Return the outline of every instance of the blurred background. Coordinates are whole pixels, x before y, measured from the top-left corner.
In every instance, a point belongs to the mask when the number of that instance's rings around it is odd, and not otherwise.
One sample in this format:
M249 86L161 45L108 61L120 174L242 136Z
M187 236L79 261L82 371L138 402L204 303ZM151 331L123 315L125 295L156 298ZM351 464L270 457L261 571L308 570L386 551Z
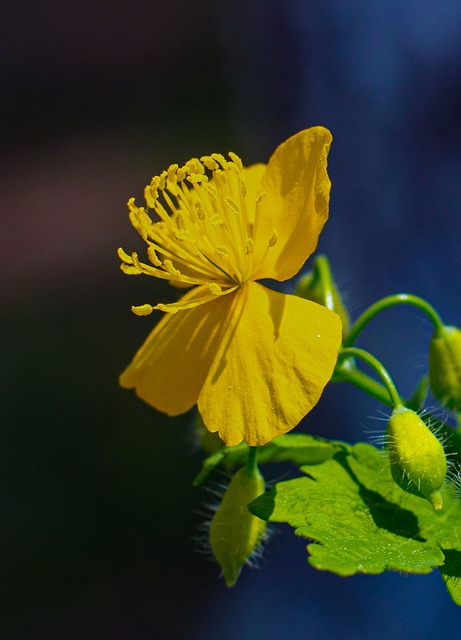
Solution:
M353 318L379 297L402 290L429 298L449 324L461 324L461 3L453 1L397 0L385 3L374 0L274 0L116 1L3 0L0 25L1 131L0 213L1 367L0 496L0 639L106 640L291 638L317 640L433 638L458 629L461 612L452 604L436 571L428 576L359 576L346 580L313 571L306 564L305 543L281 528L270 544L259 571L244 570L237 588L226 590L216 566L197 554L195 538L206 493L190 486L200 462L188 416L170 421L118 386L117 378L152 327L152 318L133 317L129 306L172 296L166 288L148 278L128 278L119 271L116 247L135 250L140 244L127 219L126 200L131 196L141 197L145 183L169 164L214 151L240 153L246 164L267 159L278 144L302 128L320 124L330 128L334 137L329 166L333 184L330 219L318 248L328 254ZM417 311L401 307L376 320L361 341L386 363L404 395L411 393L424 368L430 325ZM330 386L302 428L315 434L356 441L383 425L376 420L382 407L352 388Z

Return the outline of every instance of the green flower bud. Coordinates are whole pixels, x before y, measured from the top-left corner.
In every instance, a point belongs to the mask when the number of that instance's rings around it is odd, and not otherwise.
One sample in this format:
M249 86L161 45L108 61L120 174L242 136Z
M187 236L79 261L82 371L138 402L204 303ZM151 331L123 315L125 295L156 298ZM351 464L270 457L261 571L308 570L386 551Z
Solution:
M429 381L432 392L439 401L450 410L461 412L461 330L452 326L444 326L443 328L435 331L431 339L429 349Z
M295 295L313 301L337 313L341 318L343 330L343 335L347 334L350 324L350 318L336 284L333 279L331 274L329 265L325 256L318 256L314 264L314 269L300 278L296 285Z
M435 510L442 509L442 497L440 490L446 476L447 464L443 446L422 419L413 411L401 406L394 410L388 423L387 434L387 445L392 475L395 481L405 490L422 494L431 504Z
M243 566L258 548L265 532L266 522L251 514L246 506L264 492L264 479L258 469L250 476L246 468L240 468L233 477L221 503L212 520L210 530L210 543L213 554L220 566L227 586L233 586L236 582Z

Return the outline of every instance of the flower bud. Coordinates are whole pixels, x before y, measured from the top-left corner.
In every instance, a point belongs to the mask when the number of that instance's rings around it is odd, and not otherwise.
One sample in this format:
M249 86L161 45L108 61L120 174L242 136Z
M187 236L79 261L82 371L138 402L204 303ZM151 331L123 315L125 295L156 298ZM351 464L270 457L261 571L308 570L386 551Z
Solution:
M350 323L349 315L343 301L338 289L329 271L329 264L328 267L328 274L329 286L325 288L325 282L324 282L319 264L322 259L326 260L324 256L319 256L314 264L314 269L301 277L298 281L296 286L295 295L315 302L337 313L341 318L343 330L343 335L346 335L349 329Z
M392 475L394 479L403 489L411 492L415 490L427 499L436 510L440 510L442 506L442 498L440 490L446 476L447 464L443 446L425 423L415 412L402 406L394 409L388 423L387 434L387 443Z
M236 582L243 566L258 548L262 540L266 526L266 522L255 516L248 510L247 505L264 492L264 479L258 469L251 476L245 468L241 468L234 475L219 507L212 520L210 530L210 543L213 554L220 566L227 586L233 586Z
M452 326L444 326L443 328L435 331L431 339L429 349L429 381L432 392L439 401L450 410L461 412L461 330Z

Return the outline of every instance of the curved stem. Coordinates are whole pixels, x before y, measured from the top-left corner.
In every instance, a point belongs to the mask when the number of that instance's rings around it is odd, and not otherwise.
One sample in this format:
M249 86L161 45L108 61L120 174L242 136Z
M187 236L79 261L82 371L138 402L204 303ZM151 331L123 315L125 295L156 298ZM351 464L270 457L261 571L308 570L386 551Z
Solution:
M383 393L384 389L377 383L373 384L372 380L354 368L346 372L344 378L358 386L364 390L369 392L376 397L379 395L381 400L386 404L391 406L395 409L404 405L403 404L392 379L386 369L375 357L365 350L353 347L349 347L341 350L338 357L338 362L352 358L357 358L365 362L376 372L383 382L388 394Z
M346 369L342 369L340 364L331 382L347 382L352 384L356 387L374 398L380 402L390 407L393 407L393 402L386 387L365 373L361 371L354 366Z
M323 292L325 296L324 304L329 310L334 310L335 304L333 292L333 287L331 269L328 259L325 255L321 254L316 257L315 263L313 269L318 271Z
M444 325L442 320L434 308L426 301L415 295L402 293L391 295L379 300L368 308L354 323L344 341L344 347L351 347L355 342L359 335L368 323L379 313L385 309L402 304L408 304L416 307L423 311L428 317L434 326L434 330L440 330Z

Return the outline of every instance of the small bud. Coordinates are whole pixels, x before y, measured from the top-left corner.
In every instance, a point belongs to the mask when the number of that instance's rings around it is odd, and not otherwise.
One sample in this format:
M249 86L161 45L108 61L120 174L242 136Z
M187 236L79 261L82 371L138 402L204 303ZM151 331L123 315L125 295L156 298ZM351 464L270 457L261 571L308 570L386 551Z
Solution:
M222 569L225 581L227 586L233 586L236 582L243 566L258 548L265 532L266 522L251 514L246 506L264 492L264 479L258 470L250 476L246 468L240 468L233 477L221 503L212 520L210 530L210 543L213 554Z
M447 464L443 446L425 423L416 412L401 406L394 410L388 423L387 434L388 443L387 443L392 475L395 481L405 490L412 492L417 491L429 501L435 510L440 510L442 506L442 498L440 490L446 476Z
M350 318L336 284L333 279L330 272L328 263L329 286L325 288L325 283L322 278L322 272L319 266L322 260L326 261L325 256L319 256L314 264L314 269L301 277L298 281L296 286L295 295L312 301L322 305L335 312L340 316L342 322L343 332L343 336L347 334L350 324Z
M444 326L443 328L435 331L431 339L429 349L429 381L432 392L439 401L450 410L461 412L461 330L453 326Z

